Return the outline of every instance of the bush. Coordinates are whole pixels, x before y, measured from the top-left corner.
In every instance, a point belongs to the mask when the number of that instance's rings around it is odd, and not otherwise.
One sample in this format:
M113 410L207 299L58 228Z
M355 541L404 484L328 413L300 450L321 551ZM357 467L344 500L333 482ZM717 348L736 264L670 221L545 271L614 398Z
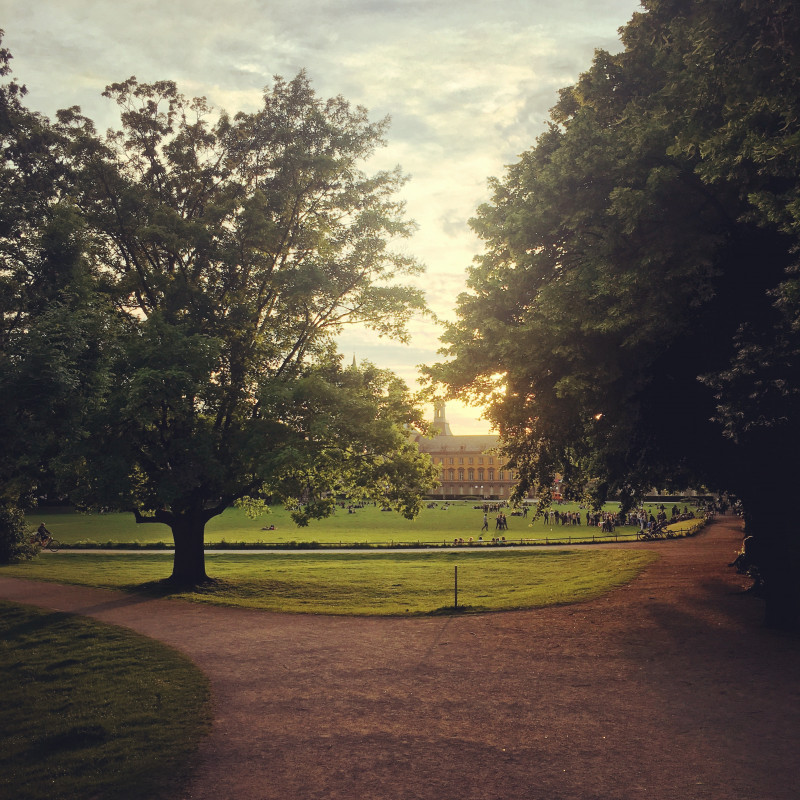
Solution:
M8 563L31 558L38 553L38 547L31 543L31 533L25 524L23 512L15 506L8 504L0 504L0 563Z

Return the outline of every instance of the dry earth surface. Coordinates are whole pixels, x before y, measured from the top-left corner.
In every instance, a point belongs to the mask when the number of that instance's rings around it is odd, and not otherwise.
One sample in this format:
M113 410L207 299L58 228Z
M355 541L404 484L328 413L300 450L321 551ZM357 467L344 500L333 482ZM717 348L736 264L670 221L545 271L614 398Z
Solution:
M723 517L693 539L638 544L658 551L661 558L629 585L589 603L548 609L467 616L402 619L294 616L144 598L105 591L0 577L0 597L79 614L130 627L186 652L210 676L214 695L214 726L181 797L187 800L378 800L422 798L429 800L627 800L632 797L665 800L796 800L800 795L800 639L761 628L762 602L743 592L749 583L726 566L742 541L740 521Z

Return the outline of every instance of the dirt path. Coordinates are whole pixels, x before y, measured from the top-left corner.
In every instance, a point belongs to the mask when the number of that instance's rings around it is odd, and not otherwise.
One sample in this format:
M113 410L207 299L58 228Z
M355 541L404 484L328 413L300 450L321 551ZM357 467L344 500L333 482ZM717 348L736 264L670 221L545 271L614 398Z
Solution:
M726 517L693 539L655 543L663 557L630 585L591 603L552 609L455 618L395 619L306 617L151 600L102 591L0 578L0 597L83 614L130 627L174 645L190 655L211 677L215 700L215 725L201 752L199 768L182 797L188 800L387 800L391 798L438 800L627 800L632 797L665 800L796 800L800 793L800 640L761 629L761 602L740 592L748 583L725 566L742 540L739 521Z

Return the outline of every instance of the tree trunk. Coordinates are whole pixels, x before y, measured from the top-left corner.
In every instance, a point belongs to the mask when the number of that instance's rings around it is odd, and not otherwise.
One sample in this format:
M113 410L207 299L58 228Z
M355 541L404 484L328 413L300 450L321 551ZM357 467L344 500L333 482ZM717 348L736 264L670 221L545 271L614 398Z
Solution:
M763 580L761 594L765 601L765 627L787 631L800 631L800 540L784 507L777 503L763 501L756 504L755 513L748 513L745 532L754 537L755 547L753 559Z
M170 526L172 530L175 547L174 556L173 571L169 581L182 586L195 586L209 581L205 568L204 535L205 519L201 512L185 512L181 514L175 514Z
M765 625L770 628L787 631L800 631L800 545L790 533L781 530L781 534L767 537L767 547L763 557L763 565L761 569L764 581L765 615ZM783 526L788 524L784 519Z

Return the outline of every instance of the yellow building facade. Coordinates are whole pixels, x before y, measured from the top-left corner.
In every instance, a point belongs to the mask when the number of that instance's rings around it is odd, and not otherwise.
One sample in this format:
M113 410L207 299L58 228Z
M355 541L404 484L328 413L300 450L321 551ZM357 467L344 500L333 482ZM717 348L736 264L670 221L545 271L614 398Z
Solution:
M431 438L415 437L420 451L428 454L439 470L439 486L428 496L437 500L476 498L488 500L508 500L516 482L514 473L506 465L506 460L497 453L499 438L495 435L454 435L446 419L444 402L435 403L432 429L436 434Z

